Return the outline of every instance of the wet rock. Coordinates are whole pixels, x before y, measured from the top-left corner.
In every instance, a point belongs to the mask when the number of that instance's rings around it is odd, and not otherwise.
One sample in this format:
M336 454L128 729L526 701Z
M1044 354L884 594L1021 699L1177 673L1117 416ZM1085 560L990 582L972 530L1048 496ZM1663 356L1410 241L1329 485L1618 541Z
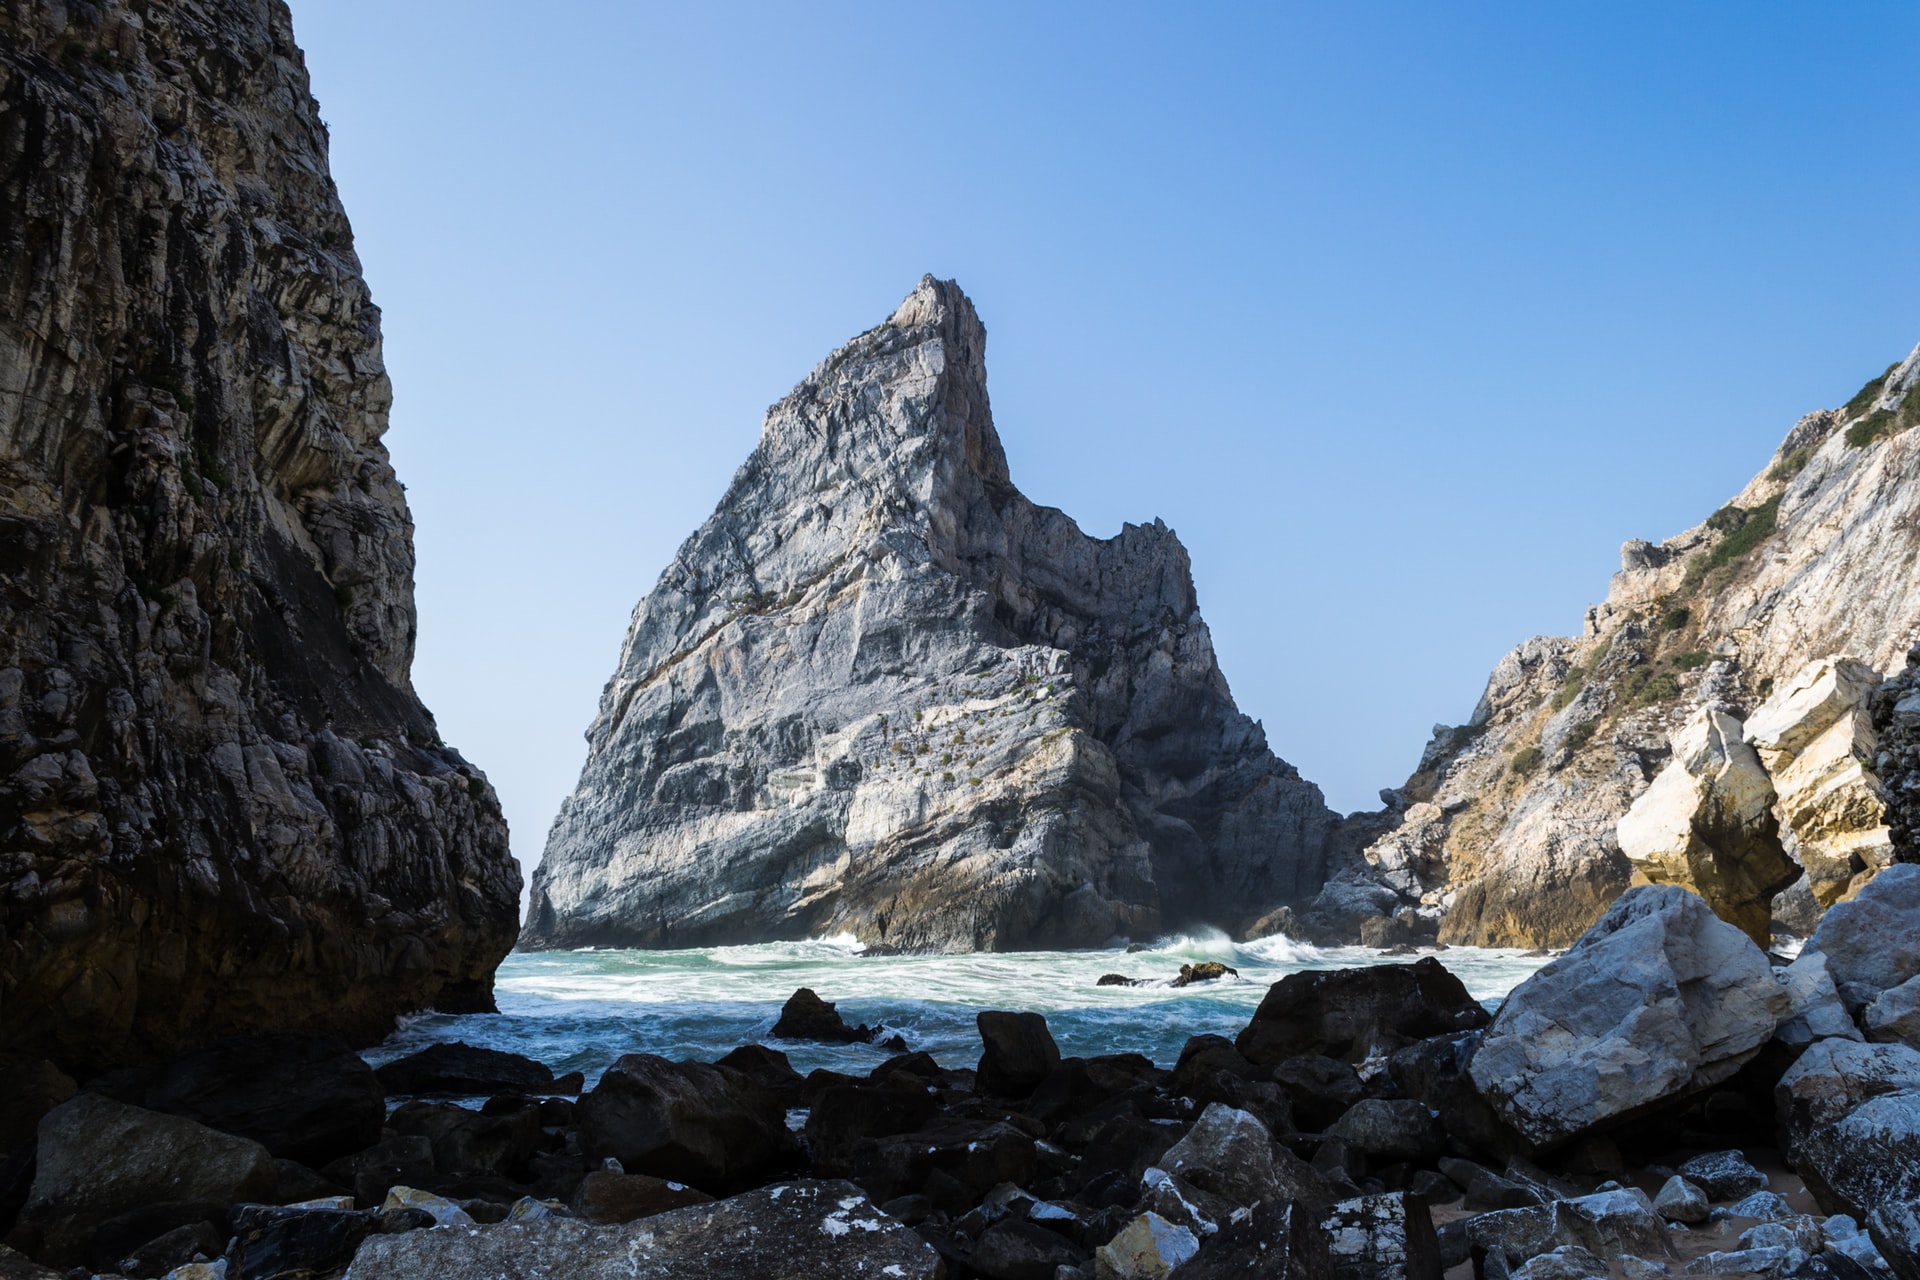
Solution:
M1201 982L1215 981L1227 976L1238 976L1237 970L1220 962L1204 961L1190 964L1182 964L1178 975L1172 982L1172 986L1178 988Z
M1390 1100L1367 1097L1356 1103L1337 1121L1326 1130L1326 1136L1340 1139L1364 1154L1375 1164L1399 1162L1429 1162L1438 1158L1445 1147L1445 1136L1432 1112L1424 1103L1408 1099Z
M715 1202L670 1211L624 1225L603 1226L562 1218L480 1227L465 1231L430 1231L371 1238L361 1245L348 1273L352 1280L527 1280L563 1276L571 1280L766 1280L770 1277L831 1277L860 1275L901 1280L934 1280L941 1270L937 1253L914 1233L882 1213L852 1183L809 1180L782 1183Z
M824 1177L845 1177L854 1173L856 1152L863 1142L883 1136L909 1133L930 1122L938 1111L938 1101L924 1090L843 1086L826 1089L814 1099L804 1128L817 1174Z
M1699 897L1674 885L1631 888L1566 954L1549 963L1510 994L1472 1059L1468 1072L1481 1095L1504 1122L1537 1147L1552 1147L1721 1082L1738 1070L1770 1039L1789 1001L1762 951L1739 930L1719 920Z
M1510 1273L1513 1280L1605 1280L1609 1275L1608 1265L1592 1252L1579 1246L1563 1245L1549 1252L1534 1257Z
M1094 1252L1096 1280L1166 1280L1199 1252L1199 1239L1190 1229L1167 1220L1156 1213L1148 1212L1136 1217L1107 1243Z
M1318 1055L1304 1055L1286 1059L1272 1069L1272 1079L1290 1098L1296 1122L1309 1132L1322 1131L1364 1095L1364 1087L1353 1067L1347 1062Z
M1328 1250L1335 1280L1440 1280L1442 1269L1437 1238L1425 1202L1399 1192L1344 1200L1321 1213L1318 1223L1328 1239Z
M1876 993L1897 987L1920 974L1920 865L1899 863L1881 872L1850 901L1837 903L1829 909L1804 950L1824 954L1836 986L1858 985Z
M982 1011L975 1018L984 1048L977 1070L976 1087L982 1093L1021 1098L1030 1095L1061 1062L1061 1055L1042 1015L1030 1012Z
M650 1054L631 1054L617 1060L577 1105L581 1145L588 1156L617 1158L626 1170L681 1181L717 1194L747 1185L792 1165L799 1153L779 1102L740 1073L701 1063L674 1063Z
M873 1041L880 1033L880 1028L865 1025L849 1026L842 1018L835 1005L820 998L812 989L803 987L797 990L786 1002L770 1034L776 1039L807 1040L837 1043L865 1043Z
M1755 749L1744 740L1741 721L1714 707L1702 707L1671 736L1672 759L1618 822L1618 843L1638 874L1655 884L1678 885L1700 894L1718 917L1744 931L1758 946L1767 946L1770 937L1772 900L1801 876L1802 870L1788 855L1780 840L1773 784Z
M1710 1203L1706 1192L1677 1173L1668 1179L1654 1199L1654 1209L1664 1219L1694 1226L1707 1220L1710 1214Z
M1236 1042L1237 1051L1256 1065L1271 1066L1305 1054L1359 1061L1377 1053L1389 1053L1415 1040L1485 1026L1491 1018L1454 975L1429 956L1409 965L1370 966L1334 971L1317 970L1291 974L1273 985Z
M1131 987L1148 985L1149 979L1138 979L1115 973L1100 975L1096 982L1096 986L1114 986Z
M346 1266L360 1243L380 1225L375 1214L350 1210L244 1205L235 1210L232 1223L234 1235L228 1259L237 1280L269 1280L274 1277L313 1275Z
M1920 1196L1920 1052L1900 1044L1871 1044L1835 1039L1816 1042L1785 1072L1775 1090L1785 1152L1824 1211L1861 1217L1867 1209Z
M714 1197L686 1185L640 1174L617 1173L607 1170L596 1170L583 1177L569 1203L580 1219L599 1224L619 1224L692 1205L710 1202Z
M491 1174L518 1181L528 1177L528 1165L543 1135L537 1109L530 1107L505 1115L487 1115L450 1104L415 1101L400 1106L389 1119L389 1127L398 1135L427 1137L434 1168L444 1174Z
M384 1065L375 1072L383 1089L390 1095L475 1097L514 1093L537 1094L555 1091L555 1077L546 1065L521 1055L455 1042L442 1042Z
M1721 1151L1693 1157L1680 1166L1679 1175L1699 1188L1710 1201L1730 1201L1767 1188L1767 1178L1740 1151Z
M972 1267L988 1280L1054 1280L1056 1268L1077 1267L1089 1260L1090 1255L1060 1234L1024 1220L1008 1217L987 1226L974 1248L970 1259Z
M203 1201L218 1205L271 1198L275 1177L272 1155L259 1143L219 1132L184 1118L147 1111L92 1094L81 1094L48 1113L39 1126L36 1171L20 1220L42 1232L41 1258L66 1266L82 1261L93 1227L120 1212L163 1201Z

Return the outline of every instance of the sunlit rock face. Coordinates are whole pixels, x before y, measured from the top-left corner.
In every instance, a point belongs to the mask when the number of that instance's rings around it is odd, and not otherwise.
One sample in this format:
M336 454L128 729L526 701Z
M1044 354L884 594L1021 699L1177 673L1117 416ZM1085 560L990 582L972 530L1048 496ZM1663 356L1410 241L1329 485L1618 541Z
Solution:
M851 932L869 944L946 950L1079 946L1186 924L1236 925L1319 889L1334 819L1315 788L1269 751L1261 726L1237 712L1198 611L1186 550L1160 521L1091 539L1061 512L1032 504L1013 487L985 393L984 328L956 285L925 278L888 320L839 349L767 414L761 441L721 501L636 609L621 657L589 732L590 757L549 838L523 939L530 945L694 945Z
M284 4L262 0L203 6L15 1L0 6L0 814L0 1045L86 1068L154 1055L209 1036L264 1027L323 1029L370 1041L414 1008L490 1008L493 967L515 938L519 877L493 790L440 736L409 684L415 634L411 517L382 443L390 400L378 322L327 167L327 144Z

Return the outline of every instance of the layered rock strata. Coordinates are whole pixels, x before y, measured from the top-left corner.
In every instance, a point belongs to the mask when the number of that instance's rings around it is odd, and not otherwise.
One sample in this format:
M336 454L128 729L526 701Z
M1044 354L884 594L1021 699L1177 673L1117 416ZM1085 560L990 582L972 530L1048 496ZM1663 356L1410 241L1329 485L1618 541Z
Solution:
M1783 901L1788 928L1809 929L1825 905L1856 891L1875 868L1912 851L1911 826L1897 806L1890 837L1883 833L1876 766L1914 777L1912 732L1898 738L1884 765L1859 683L1875 671L1895 671L1920 630L1920 434L1909 429L1920 419L1920 350L1866 385L1844 408L1809 414L1790 431L1765 469L1707 521L1662 543L1628 542L1606 600L1589 610L1580 636L1529 639L1501 660L1466 725L1439 726L1406 785L1387 794L1394 821L1358 863L1338 867L1313 909L1268 922L1316 938L1353 937L1366 921L1399 916L1410 932L1462 943L1565 946L1581 934L1634 877L1618 831L1623 817L1676 756L1675 733L1706 708L1741 722L1812 663L1825 659L1848 697L1823 708L1781 709L1816 735L1805 742L1769 745L1764 732L1743 733L1761 753L1778 798L1771 811L1787 854L1805 874ZM1874 704L1890 724L1898 697Z
M0 1045L88 1068L152 1055L211 1035L257 1027L317 1029L372 1040L405 1009L489 1007L492 969L514 938L519 877L493 790L440 736L409 684L415 633L410 514L382 442L391 396L378 323L327 166L327 140L283 3L257 0L206 6L11 0L0 7L0 695Z
M1086 945L1196 922L1241 926L1264 909L1317 891L1336 822L1315 788L1269 751L1260 726L1237 712L1199 613L1185 550L1164 523L1126 527L1113 539L1088 538L1064 513L1030 503L1012 484L986 396L983 326L956 285L926 278L887 321L843 346L767 414L760 443L716 509L636 608L619 664L603 695L580 784L559 812L534 881L526 944L680 946L851 932L870 944L954 950Z

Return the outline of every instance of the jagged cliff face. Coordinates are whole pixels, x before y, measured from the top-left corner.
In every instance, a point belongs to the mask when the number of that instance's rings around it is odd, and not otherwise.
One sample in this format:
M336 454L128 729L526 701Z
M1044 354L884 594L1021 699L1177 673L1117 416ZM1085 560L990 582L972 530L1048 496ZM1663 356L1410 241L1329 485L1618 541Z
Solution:
M640 604L589 735L590 759L555 823L535 882L525 940L532 945L689 945L852 932L869 944L958 950L1080 945L1201 921L1231 926L1319 888L1333 817L1314 788L1268 750L1261 728L1236 711L1197 608L1186 552L1165 525L1128 526L1110 541L1086 537L1064 513L1031 504L1012 486L986 398L983 327L956 285L925 279L888 321L837 351L767 415L761 442L719 505Z
M1799 930L1896 854L1885 832L1872 771L1878 750L1865 700L1874 680L1900 667L1920 628L1920 449L1919 351L1868 385L1844 409L1812 413L1793 428L1763 472L1709 521L1662 543L1628 542L1606 600L1589 611L1579 638L1532 638L1501 660L1468 726L1440 729L1395 804L1399 825L1368 848L1364 865L1346 869L1310 918L1321 932L1350 931L1365 912L1413 912L1445 941L1565 946L1586 929L1635 874L1619 840L1619 823L1673 758L1673 735L1704 708L1726 715L1767 762L1755 785L1775 788L1772 814L1786 855L1812 874L1775 907L1775 922ZM1790 683L1818 677L1818 659L1850 660L1820 667L1849 694L1829 707L1795 710ZM1739 840L1774 838L1757 825L1743 828Z
M0 0L0 986L0 1045L85 1066L133 1059L211 1035L259 1026L327 1028L364 1040L382 1035L398 1012L433 1004L488 1006L493 966L514 938L519 878L493 791L439 736L408 681L415 634L410 515L381 441L390 400L377 320L327 168L327 144L284 4L263 0L187 5Z

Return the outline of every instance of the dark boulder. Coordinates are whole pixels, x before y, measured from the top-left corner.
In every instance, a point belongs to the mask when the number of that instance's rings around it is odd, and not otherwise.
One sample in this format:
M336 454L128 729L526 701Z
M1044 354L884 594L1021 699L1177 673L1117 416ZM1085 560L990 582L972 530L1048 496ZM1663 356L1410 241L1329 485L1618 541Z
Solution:
M581 1147L591 1156L617 1158L626 1170L684 1182L719 1195L742 1188L795 1164L799 1152L779 1101L737 1070L700 1063L675 1063L647 1053L622 1056L578 1102Z
M1061 1055L1042 1015L1031 1012L983 1011L975 1018L984 1047L977 1071L976 1086L981 1093L1022 1099L1030 1095L1061 1062Z
M1171 983L1172 987L1181 988L1197 983L1217 980L1230 975L1238 977L1238 970L1219 962L1206 961L1182 965L1178 975Z
M156 1280L176 1268L198 1259L210 1259L222 1255L228 1236L213 1221L201 1220L170 1229L136 1247L105 1268L136 1280ZM95 1257L101 1256L96 1242Z
M1333 1280L1328 1235L1320 1229L1311 1211L1304 1205L1280 1201L1262 1201L1244 1216L1236 1215L1220 1226L1194 1259L1177 1270L1180 1280Z
M1327 1236L1334 1280L1440 1280L1443 1274L1439 1245L1427 1205L1418 1197L1398 1191L1342 1201L1321 1213L1319 1226Z
M811 988L799 988L787 1001L770 1034L776 1039L809 1040L836 1043L870 1043L878 1037L882 1029L865 1025L849 1026L837 1011L836 1005L820 998Z
M374 1070L340 1038L319 1034L275 1033L234 1037L214 1042L171 1058L148 1076L142 1102L148 1109L187 1117L215 1129L254 1139L276 1156L316 1166L378 1142L385 1110L383 1090Z
M1372 1165L1406 1162L1427 1163L1439 1158L1445 1146L1445 1135L1433 1114L1424 1103L1410 1099L1391 1100L1368 1098L1358 1102L1325 1131L1328 1138L1337 1138L1366 1155Z
M880 1136L860 1145L855 1158L856 1180L880 1203L908 1194L926 1194L938 1209L952 1214L967 1211L998 1183L1031 1184L1038 1166L1035 1137L1010 1122L946 1114L909 1134Z
M486 1174L520 1181L527 1176L530 1161L542 1138L538 1107L524 1107L511 1113L488 1115L447 1103L416 1101L399 1106L388 1123L396 1134L427 1138L434 1168L442 1174Z
M923 1089L912 1091L903 1088L841 1086L824 1090L814 1101L804 1128L818 1177L847 1177L854 1172L856 1154L862 1144L874 1138L911 1132L930 1122L938 1112L937 1100Z
M339 1209L245 1205L237 1207L232 1214L233 1238L229 1258L229 1280L269 1280L316 1275L345 1268L361 1242L381 1226L377 1213Z
M437 1043L421 1051L382 1065L375 1073L387 1094L417 1097L426 1096L478 1097L512 1093L533 1094L559 1092L553 1073L546 1065L521 1055L455 1042Z
M714 1065L738 1071L759 1087L779 1099L785 1109L801 1105L800 1098L804 1077L794 1069L785 1053L757 1044L748 1044L736 1048L717 1060Z
M586 1174L569 1200L571 1207L580 1218L595 1224L619 1224L693 1205L712 1201L714 1197L687 1185L641 1174L616 1173L608 1170L596 1170Z
M1272 1079L1289 1097L1296 1122L1306 1131L1321 1131L1338 1119L1345 1111L1364 1096L1365 1088L1353 1066L1342 1060L1316 1055L1303 1055L1285 1060L1272 1069Z
M1359 1061L1377 1052L1390 1053L1416 1040L1486 1026L1491 1016L1467 991L1463 984L1436 960L1428 956L1408 965L1380 965L1292 974L1274 984L1235 1044L1241 1054L1256 1065L1271 1066L1300 1055L1317 1055Z
M50 1110L73 1097L78 1088L76 1082L53 1063L44 1059L28 1059L0 1069L0 1156L32 1142L39 1120Z
M1091 1254L1062 1235L1024 1219L1007 1217L988 1225L973 1249L969 1260L973 1269L988 1280L1053 1280L1058 1268L1076 1268L1087 1261Z
M1131 987L1147 985L1148 979L1138 979L1115 973L1103 974L1097 979L1096 986L1112 986Z
M1680 1166L1679 1175L1701 1189L1712 1202L1734 1201L1753 1192L1767 1189L1768 1177L1755 1167L1740 1150L1728 1150L1696 1156Z

